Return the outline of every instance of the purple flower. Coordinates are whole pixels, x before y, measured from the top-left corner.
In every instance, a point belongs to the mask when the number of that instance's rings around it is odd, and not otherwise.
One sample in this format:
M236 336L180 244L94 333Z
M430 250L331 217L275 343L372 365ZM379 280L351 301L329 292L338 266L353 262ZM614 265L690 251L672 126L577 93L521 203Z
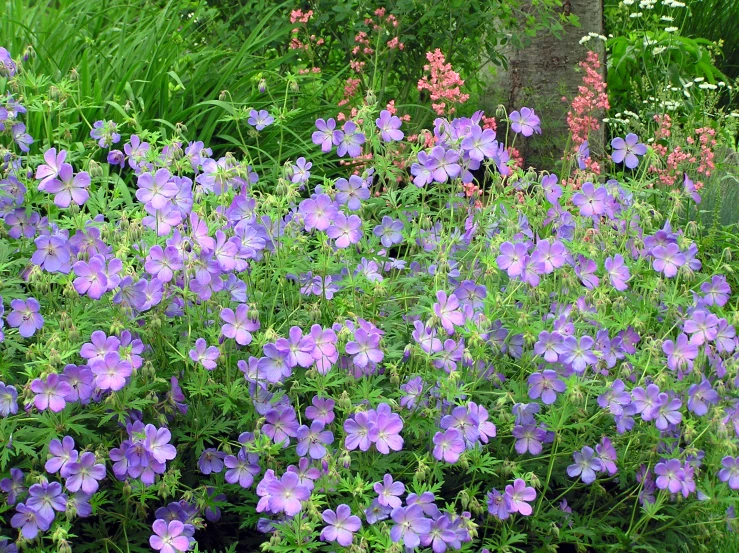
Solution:
M246 122L250 125L254 126L257 131L261 131L267 126L273 123L275 119L265 110L258 110L252 109L249 114L250 115Z
M320 536L321 540L330 542L335 541L340 545L344 547L350 546L353 540L353 533L358 531L361 527L361 520L356 516L351 514L351 509L347 504L342 504L337 507L336 512L330 509L324 510L322 514L323 521L328 525L322 529Z
M327 230L328 237L334 239L337 248L346 248L353 244L357 243L361 240L362 234L361 226L363 221L356 215L351 215L347 218L343 213L338 213L335 217L332 224Z
M178 250L172 246L168 246L163 249L159 244L151 247L145 261L144 268L148 274L155 276L161 281L165 283L170 282L174 276L175 271L182 269L183 265L183 261Z
M627 281L630 279L630 272L628 266L626 266L623 258L619 253L613 257L608 257L605 261L605 269L609 276L611 284L616 290L621 291L628 289Z
M419 546L421 542L420 536L430 533L431 527L431 521L423 516L423 510L417 505L413 505L404 508L399 506L394 508L391 513L391 517L395 523L391 530L390 534L391 540L395 543L402 541L405 547L413 549Z
M18 122L11 126L11 134L14 141L22 152L27 153L30 151L30 145L34 143L34 139L26 131L26 126L22 123Z
M508 504L508 508L511 513L518 513L524 516L532 515L533 509L528 503L536 498L536 490L532 487L528 487L523 479L515 479L513 485L507 485L505 489L505 494Z
M327 194L319 194L314 198L303 200L299 206L299 212L303 217L305 225L305 230L310 231L316 229L320 231L326 231L338 214L338 208L336 203Z
M468 134L461 142L461 148L468 153L470 159L481 163L485 158L492 158L496 155L498 143L495 139L496 135L495 131L488 129L483 130L479 125L475 124L471 128Z
M38 187L39 190L45 191L46 184L56 179L65 160L67 155L66 150L60 150L58 154L57 153L56 148L49 148L44 154L44 159L45 163L38 166L35 174L35 178L40 180Z
M662 350L667 356L667 366L671 371L680 370L690 370L693 366L693 361L698 355L698 346L689 339L684 333L680 333L677 338L676 342L669 340L665 340L662 346Z
M717 326L719 321L717 316L704 310L695 310L691 318L686 320L683 327L685 333L691 335L690 342L698 346L706 342L710 342L714 340L718 333Z
M32 485L29 489L29 499L25 502L26 506L37 511L39 516L53 521L55 517L55 511L62 512L66 511L67 497L62 491L62 485L57 482L44 482Z
M17 66L10 55L10 53L4 48L0 46L0 75L7 78L11 78L15 75L17 70Z
M451 149L447 150L441 146L435 146L428 155L426 166L432 173L433 180L441 183L445 182L449 179L453 179L460 175L461 167L458 162L460 157L459 152Z
M324 153L329 152L332 148L333 144L337 146L341 132L335 130L336 126L336 122L332 117L326 121L321 118L317 119L315 124L318 130L312 133L312 139L313 143L321 146Z
M554 363L558 361L560 355L569 351L567 347L564 346L564 337L557 331L551 333L544 331L539 333L537 342L534 345L534 352L538 355L543 356L546 361L550 363Z
M65 485L68 490L72 492L76 492L80 490L87 494L93 494L97 491L99 486L98 481L105 478L106 473L104 464L96 464L96 459L94 453L87 451L81 454L76 462L69 463L66 468L67 475Z
M290 437L296 437L299 426L294 409L291 407L281 407L276 409L271 409L266 413L265 418L266 422L263 427L263 432L273 440L277 444L282 443L284 448L290 444Z
M514 244L509 242L505 242L500 245L500 255L496 257L496 262L500 270L506 270L509 277L512 278L520 275L523 271L528 252L528 248L525 243L521 242Z
M10 478L5 478L0 481L0 491L8 494L6 499L8 504L11 505L15 504L19 496L25 493L24 481L25 477L22 471L18 468L14 467L10 469Z
M669 399L668 393L660 393L658 397L659 403L654 408L652 412L652 416L655 420L655 426L662 431L668 430L669 425L678 425L682 420L682 413L679 411L682 406L682 401L678 398Z
M625 138L617 137L612 140L611 145L613 149L612 158L615 163L624 163L627 168L632 169L636 168L640 162L637 156L644 156L647 152L647 146L638 142L638 136L632 133L628 133Z
M367 412L359 412L349 418L345 421L343 427L346 433L345 446L348 450L353 450L358 448L362 451L367 451L372 443L377 440L377 429L374 421L370 419Z
M107 390L117 391L122 389L126 385L126 380L132 373L132 366L130 362L122 359L118 352L110 352L105 355L103 359L95 359L90 361L89 365L92 372L95 376L95 382L98 388L104 391Z
M716 305L721 307L725 305L728 301L731 290L723 275L713 275L710 282L704 282L700 288L705 295L704 300L707 306Z
M220 316L224 323L221 329L223 335L227 338L232 338L240 345L245 346L250 344L252 340L251 332L258 330L260 326L259 320L254 320L249 317L249 307L245 304L241 304L237 307L236 312L229 308L222 309Z
M568 475L573 478L580 476L582 480L585 484L591 484L596 478L596 472L601 471L602 467L601 460L595 457L595 452L590 446L585 446L581 451L577 451L573 453L574 464L568 466L567 471Z
M661 404L660 391L659 387L655 384L649 384L646 389L641 387L637 387L632 390L632 395L633 399L632 403L636 410L636 413L641 413L643 420L648 421L653 420L656 415L654 411Z
M52 456L47 461L45 465L45 470L51 474L60 473L62 477L66 477L68 473L66 469L68 465L78 460L79 454L74 448L75 444L73 438L69 436L65 436L62 440L54 439L49 443L49 451Z
M31 391L35 393L34 404L39 411L48 409L54 412L62 411L66 405L65 397L71 393L72 389L65 381L61 380L58 374L54 373L50 373L45 380L36 379L30 384Z
M203 451L198 461L198 467L202 474L208 475L212 473L219 473L223 470L226 454L213 448L208 448Z
M510 516L510 512L506 496L500 493L496 488L487 493L487 500L488 512L492 515L501 520L507 520Z
M149 539L150 546L161 553L174 553L187 551L190 547L190 539L184 534L185 530L185 524L179 520L171 520L168 522L162 519L157 519L152 525L152 529L154 533Z
M366 138L364 134L359 131L356 125L353 121L346 121L342 127L342 131L335 131L334 135L334 142L337 146L337 154L340 158L347 154L353 158L361 156L361 145L365 143ZM316 142L314 137L314 143Z
M138 200L145 204L149 204L154 210L160 210L169 204L170 200L175 197L179 190L177 185L173 180L169 169L161 168L153 175L149 173L143 173L138 178L136 196Z
M546 431L532 424L519 425L514 426L512 433L513 437L517 439L515 446L516 451L520 454L528 452L533 455L539 455L542 451L542 443L546 438Z
M541 397L543 404L549 405L555 402L557 398L557 393L563 393L566 389L565 383L558 379L558 375L556 371L547 369L540 373L531 374L528 380L529 388L529 396L532 400Z
M556 269L565 265L567 257L567 249L558 239L551 243L546 239L538 242L532 258L534 262L542 263L543 273L548 274L552 273Z
M581 190L573 196L572 201L574 205L580 208L580 215L584 217L594 217L606 214L606 201L608 196L608 192L606 188L602 187L595 188L592 182L585 182L582 186Z
M405 487L402 482L394 481L390 474L385 474L383 478L383 482L378 482L374 484L373 489L378 495L377 499L380 505L393 508L400 507L402 503L400 497L405 491Z
M388 216L383 216L382 223L374 228L373 233L380 238L380 242L384 247L389 248L397 244L401 243L403 239L402 232L404 226L402 221L399 220L395 220Z
M244 489L248 488L253 484L254 478L261 470L258 464L258 455L249 453L243 447L236 456L231 455L227 455L224 460L225 467L228 469L225 474L225 481L232 484L238 483Z
M376 413L373 418L374 425L373 440L378 451L384 454L388 454L391 450L396 451L400 451L403 446L404 440L399 434L403 427L403 419L397 414L391 412L390 407L383 403L378 406ZM372 416L374 412L370 411L368 415Z
M365 367L371 363L378 363L383 360L384 354L379 346L381 336L376 333L369 333L361 328L356 328L354 335L354 340L346 343L346 353L353 356L352 360L354 364L361 368Z
M719 480L723 482L727 482L730 488L734 490L739 490L739 457L724 456L721 463L723 468L718 473Z
M592 349L595 341L589 336L582 336L579 340L573 336L567 336L564 340L563 344L568 350L560 356L560 362L571 365L576 372L581 373L590 365L597 363L597 358Z
M423 151L419 151L417 158L418 162L412 164L411 169L411 173L414 177L413 184L417 187L421 188L427 184L431 183L433 180L433 175L432 162L430 162L429 155Z
M39 266L46 271L51 273L56 272L68 273L71 267L69 262L71 253L69 249L68 240L62 236L52 236L44 234L38 237L34 242L37 248L31 259L32 263Z
M295 516L302 508L301 501L307 501L310 496L310 490L304 485L300 484L298 475L292 472L286 472L281 479L272 479L267 485L267 491L269 495L269 509L276 514L282 512L289 516Z
M542 177L541 185L544 191L547 201L551 204L557 204L557 200L562 196L563 190L561 186L557 184L558 178L556 174L549 174Z
M444 433L438 432L434 435L433 440L434 445L433 454L436 459L440 461L442 460L448 463L456 463L465 449L465 443L462 437L462 433L455 428L448 428Z
M305 414L307 419L319 421L326 425L330 424L336 418L333 410L335 403L333 399L327 398L322 398L318 396L314 396L312 400L312 405L306 408Z
M387 110L382 110L380 113L380 117L376 119L376 126L380 131L382 140L386 142L399 141L404 138L404 133L400 129L402 123L399 117L393 115Z
M190 358L195 362L201 365L207 370L211 370L215 369L220 352L216 346L207 347L207 342L202 338L198 338L195 344L195 348L190 350L189 353Z
M658 475L656 482L657 489L666 489L673 493L681 491L682 487L682 483L685 478L685 473L683 467L678 459L669 459L665 462L657 463L654 469L655 474Z
M14 528L20 528L22 536L28 540L32 540L38 535L39 531L44 532L49 529L53 521L42 516L35 510L27 506L23 503L19 503L16 507L16 513L11 519L11 526Z
M327 451L325 446L333 443L334 437L332 432L325 430L325 426L323 422L317 421L313 421L310 427L303 425L298 428L297 433L298 445L297 443L296 453L301 456L309 455L313 459L323 459L326 455Z
M10 302L12 310L7 316L7 321L10 327L18 328L21 336L26 338L34 335L36 331L41 329L44 324L44 317L39 313L40 305L35 298L29 298L26 300L15 299Z
M686 256L680 250L678 245L674 243L670 243L666 246L659 245L653 248L651 252L654 257L653 266L654 270L661 272L668 278L676 276L678 269L686 263Z
M714 405L719 402L720 397L717 391L713 389L710 383L705 379L699 384L695 384L691 385L688 391L688 409L695 413L696 415L701 416L705 415L708 411L709 405Z
M587 166L585 162L590 156L589 144L586 139L579 147L577 152L576 157L578 164L579 170L585 170Z
M610 439L604 436L599 444L596 445L596 452L601 462L601 470L606 472L610 475L615 475L618 471L615 462L617 458L617 453Z
M90 175L86 172L82 172L74 174L73 167L69 164L63 163L59 171L57 177L47 182L45 186L45 191L55 195L54 200L55 205L61 208L68 208L72 202L78 205L83 205L89 198L89 193L87 189L90 185L91 181Z
M451 294L447 297L446 292L439 290L436 293L437 302L433 304L433 309L434 313L438 318L442 326L447 332L450 335L454 333L454 326L461 326L465 324L465 316L459 309L459 300L455 294Z
M117 131L117 126L115 122L99 120L94 123L90 133L91 138L97 140L100 148L106 148L120 141L120 135Z
M518 111L514 111L509 114L509 120L511 125L511 129L516 133L519 133L526 137L532 136L535 132L541 135L540 120L533 110L527 107L523 107L520 112Z
M81 295L87 294L92 299L96 300L100 299L105 292L109 290L109 282L106 273L106 269L105 258L101 255L93 255L88 262L81 260L74 263L72 269L77 276L73 281L73 285L77 293Z
M623 414L624 406L631 404L631 395L626 391L624 382L620 379L616 379L608 390L603 394L599 396L597 400L600 407L604 409L608 408L612 414L618 416Z
M586 288L593 290L595 288L599 285L600 280L595 273L597 269L597 264L592 260L580 255L578 258L578 263L575 268L576 274Z
M312 163L306 161L305 157L300 156L296 161L296 164L291 166L292 176L290 177L292 183L303 183L307 182L310 176L310 170L312 167Z
M0 381L0 416L7 417L11 414L15 414L18 410L17 397L17 391L15 387L11 385L7 385Z

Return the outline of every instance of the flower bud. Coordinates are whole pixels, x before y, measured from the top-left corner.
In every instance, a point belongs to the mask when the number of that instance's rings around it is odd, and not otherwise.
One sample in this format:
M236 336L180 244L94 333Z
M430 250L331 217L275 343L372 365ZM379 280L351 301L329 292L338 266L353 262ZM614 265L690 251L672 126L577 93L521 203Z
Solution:
M365 100L366 105L370 106L374 106L377 102L377 98L374 92L370 89L368 89L366 93Z
M258 85L258 89L261 94L265 93L267 88L267 84L266 80L263 78L259 81Z
M103 176L103 171L99 163L94 160L90 160L88 166L88 172L91 178L99 178Z

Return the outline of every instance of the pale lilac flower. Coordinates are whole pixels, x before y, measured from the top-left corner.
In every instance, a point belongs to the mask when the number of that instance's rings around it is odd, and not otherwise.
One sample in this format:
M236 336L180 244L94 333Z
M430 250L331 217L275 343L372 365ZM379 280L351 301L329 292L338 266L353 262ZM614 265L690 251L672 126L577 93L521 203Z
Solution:
M36 379L31 383L30 388L35 395L34 400L34 404L39 411L48 409L54 412L62 411L66 405L65 397L71 393L72 389L67 383L60 379L59 375L55 373L50 373L46 378L46 380Z
M286 472L281 479L272 479L267 485L267 491L269 494L269 507L272 512L276 514L282 512L289 516L295 516L302 508L302 502L307 501L310 497L310 490L304 485L300 484L298 475L292 472Z
M642 156L647 153L647 149L646 145L640 143L637 135L630 133L624 138L617 137L612 140L611 145L613 149L612 158L615 163L624 163L627 168L632 169L636 168L639 164L639 160L637 156Z
M16 513L11 519L10 523L13 528L20 529L22 536L28 540L33 540L39 533L39 531L44 532L49 529L53 521L42 516L35 510L27 506L23 503L19 503L16 507Z
M351 510L349 506L345 504L340 504L335 511L328 509L324 510L322 514L323 521L328 525L322 529L320 536L320 540L332 542L335 541L340 545L344 547L350 546L353 540L353 533L358 531L361 527L361 520L356 516L351 514Z
M327 232L328 237L334 239L337 248L346 248L353 244L357 243L361 240L362 234L362 220L356 215L351 215L347 218L343 213L338 213L334 219L332 225L328 227Z
M326 231L339 213L337 204L327 194L319 194L314 198L306 199L301 202L299 206L299 212L303 217L306 231L310 231L314 229L321 231Z
M96 378L95 382L98 388L104 391L108 390L117 391L122 389L126 385L126 380L132 373L132 366L130 362L122 359L118 352L110 352L105 355L103 359L95 359L90 361L89 365L92 372Z
M310 170L312 167L312 163L306 161L305 157L300 156L296 161L296 164L291 166L292 176L290 177L292 183L303 183L307 182L310 176Z
M701 291L705 294L704 299L707 306L715 305L722 307L727 303L731 290L723 275L713 275L710 282L704 282L701 286Z
M601 462L602 467L601 470L606 472L610 475L615 475L618 471L615 461L617 460L617 453L611 441L608 437L604 436L599 444L596 445L596 452Z
M539 333L537 342L534 345L534 351L537 355L541 355L548 363L554 363L558 361L560 355L565 353L569 350L564 344L564 337L558 332L551 332L543 331Z
M12 310L7 316L6 319L10 327L18 328L21 336L26 338L34 335L36 331L41 329L44 324L44 317L39 313L40 305L35 298L29 298L26 300L15 299L10 302Z
M686 256L680 250L678 245L673 242L665 246L660 245L653 248L651 253L654 257L653 266L654 270L662 273L669 278L676 276L678 269L686 263Z
M403 239L402 232L404 226L402 221L398 220L395 220L388 216L383 216L382 223L374 227L373 232L376 236L380 237L380 242L384 247L389 248L397 244L401 243Z
M52 456L45 463L45 470L51 474L60 473L62 477L66 477L68 473L66 469L69 464L78 461L79 453L74 449L75 445L73 438L69 436L65 436L62 440L54 439L49 443L49 452Z
M654 469L655 474L659 476L656 480L656 486L660 489L666 489L673 493L681 491L682 487L682 483L685 478L685 473L683 467L678 459L668 459L667 461L658 463Z
M153 534L149 539L150 546L161 553L174 553L187 551L190 547L190 539L184 534L185 530L185 524L179 520L171 520L168 522L162 519L156 519L152 526Z
M505 495L507 499L508 508L511 513L518 513L524 516L528 516L532 514L533 510L528 502L533 501L537 496L535 489L526 485L526 482L522 479L516 479L512 485L507 485L505 489Z
M333 146L338 144L340 131L336 131L336 122L332 117L326 121L321 118L317 119L315 124L318 130L312 133L312 140L315 145L320 145L324 153L329 152Z
M433 309L434 313L438 318L442 326L450 336L454 333L454 326L461 326L465 324L465 316L459 309L459 301L455 294L451 294L447 297L446 292L439 290L436 293L437 302L433 304Z
M574 464L568 466L567 471L568 475L573 478L580 476L582 480L585 484L591 484L596 478L596 473L602 470L601 460L595 457L595 452L590 446L585 446L581 451L577 451L573 453Z
M566 389L565 383L559 380L557 372L552 370L547 369L540 373L531 374L528 380L529 388L529 398L536 399L540 397L544 404L549 405L555 402L557 398L557 393L563 393Z
M579 191L573 196L572 201L574 205L580 208L580 215L584 217L594 217L606 214L606 201L608 196L608 192L606 188L602 187L595 188L592 182L585 182Z
M723 458L721 463L723 468L719 471L718 476L720 481L728 483L729 487L733 490L739 490L739 457L732 457L727 455Z
M605 261L605 269L609 276L611 284L616 290L621 291L628 289L627 283L630 278L630 272L628 266L626 266L623 258L619 253L613 257L608 257Z
M345 446L348 450L353 450L358 448L362 451L367 451L372 443L377 439L377 429L375 423L371 420L366 412L359 412L349 418L345 421L343 427L346 433Z
M455 428L448 428L444 433L438 432L434 435L433 440L434 445L433 454L436 459L440 461L442 460L448 463L456 463L465 449L465 444L461 432Z
M394 508L391 513L391 517L395 523L391 530L390 534L391 540L395 543L402 542L405 547L413 549L419 546L421 542L420 536L430 533L431 527L431 521L423 516L423 510L417 505L413 505L404 508L399 506Z
M516 133L519 133L526 137L532 136L535 132L541 134L540 120L533 110L527 107L523 107L520 112L518 111L514 111L509 114L509 120L511 125L511 129Z
M365 143L366 138L364 134L359 131L356 125L353 121L346 121L342 127L342 131L336 131L334 134L334 142L337 146L337 154L340 158L348 154L352 159L361 155L361 145Z
M54 200L55 205L61 208L66 208L70 206L72 202L81 206L89 199L89 193L87 189L90 185L91 181L90 175L86 172L81 172L74 175L73 168L70 164L63 163L56 178L47 182L45 187L45 191L55 195Z
M56 148L49 148L44 154L44 159L45 163L38 166L35 174L35 178L40 180L38 187L39 190L44 191L46 184L57 178L60 172L60 170L66 158L67 154L66 150L60 150L58 154Z
M402 123L399 117L393 115L387 110L382 110L380 113L380 117L376 119L376 126L380 131L382 140L386 142L399 141L404 138L404 133L400 129Z
M249 118L247 119L247 123L252 126L254 126L257 131L260 131L271 124L275 121L274 117L269 114L266 110L258 110L252 109L249 114Z
M326 445L332 444L334 440L333 432L326 430L324 423L314 420L310 427L303 425L298 428L297 433L298 445L297 443L296 453L301 456L309 455L313 459L323 459L327 453Z
M236 312L229 308L222 309L220 316L224 323L221 330L225 337L234 339L239 345L246 346L250 344L252 340L251 332L258 330L260 326L259 321L251 319L249 315L249 307L245 304L241 304L237 307Z
M97 491L99 486L98 481L105 478L106 473L104 464L97 464L94 453L87 451L81 454L76 462L69 463L66 468L67 475L65 485L68 490L72 492L76 492L80 490L87 494L93 494Z

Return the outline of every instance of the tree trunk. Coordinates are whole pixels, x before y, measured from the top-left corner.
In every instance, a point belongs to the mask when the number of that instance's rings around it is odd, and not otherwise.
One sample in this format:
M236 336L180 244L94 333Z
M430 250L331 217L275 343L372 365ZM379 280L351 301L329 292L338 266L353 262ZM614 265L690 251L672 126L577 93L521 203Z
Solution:
M525 165L543 169L553 169L552 160L559 161L562 157L569 133L566 120L569 104L561 99L565 96L570 100L576 95L583 78L576 63L584 59L588 50L596 50L602 62L600 71L605 71L603 41L598 38L592 38L583 45L579 44L580 40L589 33L603 34L603 0L563 0L563 9L565 15L571 13L579 17L580 27L567 26L559 39L550 33L537 35L524 49L513 49L508 52L509 67L507 71L500 69L492 77L483 105L488 114L494 113L496 104L504 104L509 113L524 106L534 109L541 119L542 134L526 139L517 139L515 145L524 157ZM601 151L604 135L602 130L591 134L591 147ZM525 4L532 4L532 0L525 0Z

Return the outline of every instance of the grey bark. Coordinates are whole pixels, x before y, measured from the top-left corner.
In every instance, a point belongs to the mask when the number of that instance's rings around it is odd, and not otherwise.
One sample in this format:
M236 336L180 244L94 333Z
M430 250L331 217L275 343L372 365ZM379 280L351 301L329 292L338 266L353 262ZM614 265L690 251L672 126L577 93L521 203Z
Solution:
M490 85L483 101L483 106L488 114L494 113L496 105L504 104L509 112L525 106L534 109L541 119L542 134L523 140L516 140L516 146L524 156L526 166L552 170L552 160L561 160L569 133L566 120L569 104L561 100L563 96L572 99L582 81L582 75L577 64L584 59L588 49L596 50L601 60L601 71L605 71L604 47L601 39L593 38L583 45L579 44L580 39L591 32L603 35L603 0L563 0L563 11L578 15L581 27L566 26L561 39L550 33L537 35L524 49L512 49L508 51L509 66L507 71L499 69L489 78ZM604 137L602 126L600 132L591 136L591 151L601 151ZM531 6L531 0L524 1ZM491 68L483 68L489 72Z

